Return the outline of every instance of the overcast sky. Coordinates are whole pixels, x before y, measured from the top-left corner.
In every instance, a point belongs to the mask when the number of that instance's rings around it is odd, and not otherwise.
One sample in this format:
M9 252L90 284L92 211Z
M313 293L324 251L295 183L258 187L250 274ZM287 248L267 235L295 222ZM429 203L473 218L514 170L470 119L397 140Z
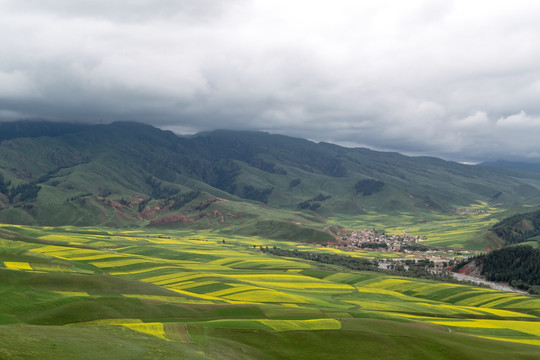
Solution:
M110 123L117 120L135 120L182 133L221 128L260 130L346 145L437 156L452 160L473 162L491 159L527 159L540 161L540 1L425 0L125 0L0 0L0 119L41 118L54 120Z

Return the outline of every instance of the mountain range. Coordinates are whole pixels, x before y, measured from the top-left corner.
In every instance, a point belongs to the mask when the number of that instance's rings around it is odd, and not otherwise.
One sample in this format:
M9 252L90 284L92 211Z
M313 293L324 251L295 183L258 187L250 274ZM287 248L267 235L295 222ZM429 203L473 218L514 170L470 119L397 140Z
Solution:
M261 132L219 130L187 136L182 136L144 124L129 122L95 125L45 122L41 121L0 122L0 222L54 226L62 225L152 226L211 228L234 227L235 231L253 234L260 232L286 234L294 234L298 227L310 230L302 235L315 239L326 238L319 231L328 217L357 216L371 212L423 214L448 212L454 208L480 201L496 204L516 204L537 203L540 199L540 174L499 167L466 165L431 157L410 157L396 153L375 151L363 148L349 148L327 143L316 143L303 139Z

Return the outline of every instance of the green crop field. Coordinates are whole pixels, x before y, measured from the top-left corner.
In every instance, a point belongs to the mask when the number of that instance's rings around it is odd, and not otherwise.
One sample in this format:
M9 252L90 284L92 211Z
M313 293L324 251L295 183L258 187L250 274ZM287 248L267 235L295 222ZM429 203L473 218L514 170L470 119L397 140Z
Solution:
M0 225L0 359L178 359L325 359L330 358L351 359L366 358L389 359L534 359L540 352L540 298L470 286L391 276L375 272L354 272L294 258L277 257L259 252L260 245L300 250L340 252L335 249L316 248L310 245L245 236L227 236L210 230L193 232L91 228ZM356 256L373 257L372 253L362 252ZM409 232L424 231L427 227L412 230L412 224ZM478 216L473 222L489 221Z

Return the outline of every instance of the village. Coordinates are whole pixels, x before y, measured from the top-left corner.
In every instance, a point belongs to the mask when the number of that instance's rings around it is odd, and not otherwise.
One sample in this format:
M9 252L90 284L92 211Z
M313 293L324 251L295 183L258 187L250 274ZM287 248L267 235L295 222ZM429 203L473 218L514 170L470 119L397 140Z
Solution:
M483 209L479 209L461 208L451 208L451 211L458 214L469 214L486 215L490 213L487 210Z
M383 232L372 229L366 230L353 230L347 236L343 236L342 238L348 250L362 250L369 249L393 252L402 252L414 250L428 250L427 247L418 243L419 241L426 240L426 237L414 236L409 235L404 231L404 235L387 235Z
M386 234L382 231L374 229L365 229L363 230L351 230L341 237L341 240L336 243L327 244L326 247L332 247L349 251L377 251L391 253L402 253L403 257L388 256L388 259L380 258L380 266L385 267L395 263L410 264L416 262L429 264L429 267L442 269L451 266L457 261L470 256L475 255L475 251L457 251L453 249L437 249L431 248L421 243L428 239L424 236L414 236L407 234L405 229L402 235L391 234Z

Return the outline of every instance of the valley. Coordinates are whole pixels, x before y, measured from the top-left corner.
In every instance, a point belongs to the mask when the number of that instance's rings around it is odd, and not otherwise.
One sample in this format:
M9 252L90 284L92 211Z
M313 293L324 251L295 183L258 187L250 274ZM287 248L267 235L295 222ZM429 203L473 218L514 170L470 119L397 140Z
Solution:
M505 280L535 294L536 252L522 245L536 245L540 231L540 174L510 169L465 165L439 159L355 149L260 132L220 131L181 136L143 124L125 122L101 125L24 122L16 125L0 122L0 359L87 359L178 359L327 359L339 354L339 359L357 359L359 354L378 359L534 359L540 348L540 298L523 292L505 292L456 281L450 270L475 262L475 276L508 276L496 268L498 257L510 262L509 254L522 252L528 263L526 279L519 264Z

